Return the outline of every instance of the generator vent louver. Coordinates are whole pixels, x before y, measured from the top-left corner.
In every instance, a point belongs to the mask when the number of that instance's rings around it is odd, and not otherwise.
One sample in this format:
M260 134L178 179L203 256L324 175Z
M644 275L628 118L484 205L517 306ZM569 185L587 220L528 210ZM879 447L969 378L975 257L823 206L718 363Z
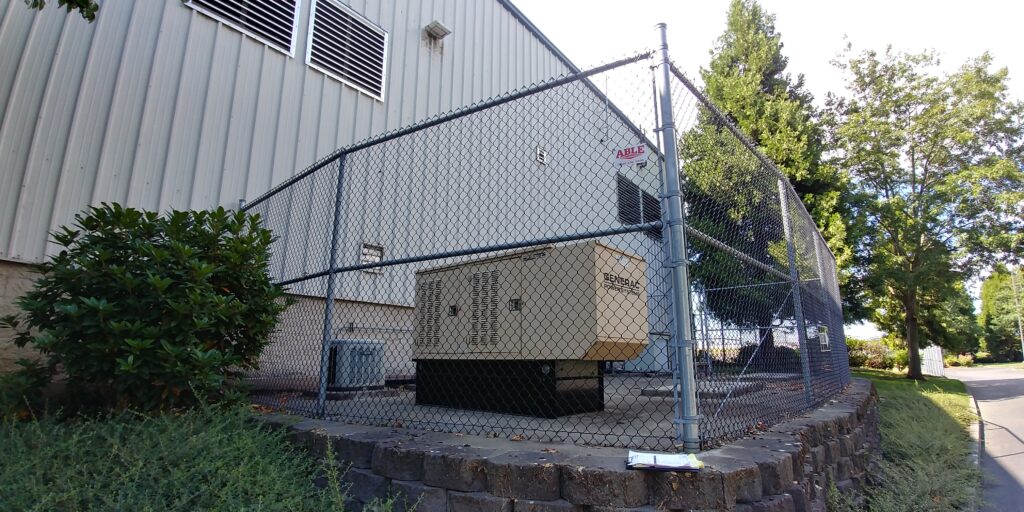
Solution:
M470 278L471 288L471 318L470 345L489 345L493 346L499 343L498 330L498 315L500 284L500 270L473 273Z
M387 33L341 3L334 0L317 0L314 5L314 11L311 23L308 62L328 74L378 99L383 99L387 48Z
M439 343L440 327L440 316L442 312L442 284L440 280L432 280L421 283L418 289L416 301L420 306L417 319L418 329L422 335L421 342L426 346L435 346Z

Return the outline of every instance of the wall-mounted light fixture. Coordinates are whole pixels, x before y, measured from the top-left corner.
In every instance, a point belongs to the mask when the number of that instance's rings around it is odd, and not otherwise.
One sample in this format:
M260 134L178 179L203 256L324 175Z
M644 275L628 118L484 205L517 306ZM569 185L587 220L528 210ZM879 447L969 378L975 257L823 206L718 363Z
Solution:
M451 34L451 30L439 21L438 20L434 20L424 27L425 34L430 38L436 41L440 41L448 35Z

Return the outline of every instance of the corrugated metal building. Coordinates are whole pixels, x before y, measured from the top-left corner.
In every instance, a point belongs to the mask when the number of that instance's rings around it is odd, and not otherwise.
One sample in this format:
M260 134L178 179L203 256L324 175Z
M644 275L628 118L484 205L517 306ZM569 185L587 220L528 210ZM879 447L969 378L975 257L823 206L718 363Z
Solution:
M239 198L254 197L340 146L569 71L571 64L506 0L290 0L225 2L216 0L106 0L93 24L52 6L37 13L20 0L0 0L0 261L41 262L48 250L47 233L71 221L86 205L109 201L151 210L198 208L237 204ZM429 38L424 28L436 20L452 31L440 41Z

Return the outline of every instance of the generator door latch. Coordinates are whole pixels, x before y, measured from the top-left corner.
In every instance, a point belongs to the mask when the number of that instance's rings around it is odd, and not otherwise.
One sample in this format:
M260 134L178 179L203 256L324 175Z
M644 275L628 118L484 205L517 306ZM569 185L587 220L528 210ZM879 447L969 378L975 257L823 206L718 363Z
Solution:
M509 299L509 310L514 312L521 311L522 307L522 303L521 299L517 298Z
M456 305L450 305L448 308L448 316L453 317L457 316L458 312L458 306Z

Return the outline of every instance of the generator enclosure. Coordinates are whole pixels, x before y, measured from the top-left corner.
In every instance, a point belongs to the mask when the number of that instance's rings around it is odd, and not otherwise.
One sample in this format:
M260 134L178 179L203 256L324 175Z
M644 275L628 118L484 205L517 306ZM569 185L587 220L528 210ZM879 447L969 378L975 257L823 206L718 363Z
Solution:
M570 245L544 246L417 272L416 278L414 346L417 403L551 418L566 415L604 410L604 361L635 359L645 348L648 336L648 308L644 259L593 240Z
M641 258L596 241L567 245L543 246L421 271L416 273L414 348L414 360L546 360L617 361L634 359L646 348L648 336L648 304L645 261Z

